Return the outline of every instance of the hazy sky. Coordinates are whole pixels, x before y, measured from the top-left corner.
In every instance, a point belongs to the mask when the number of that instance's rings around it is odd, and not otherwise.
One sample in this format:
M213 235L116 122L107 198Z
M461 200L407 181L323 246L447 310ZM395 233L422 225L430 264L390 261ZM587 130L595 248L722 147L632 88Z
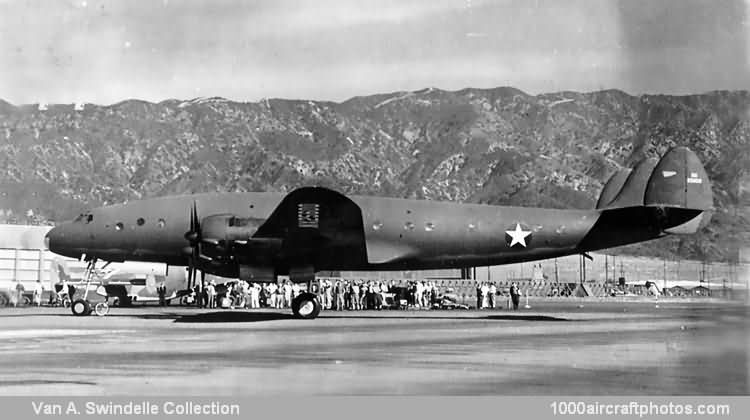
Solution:
M481 0L280 0L258 1L220 0L111 0L0 1L0 98L16 103L92 102L106 104L129 98L156 100L202 96L222 96L236 100L254 101L266 97L343 100L353 96L434 87L450 90L472 87L514 86L530 93L570 90L588 91L615 87L631 93L698 93L716 89L750 89L748 2L743 1L697 0L591 0L587 1Z

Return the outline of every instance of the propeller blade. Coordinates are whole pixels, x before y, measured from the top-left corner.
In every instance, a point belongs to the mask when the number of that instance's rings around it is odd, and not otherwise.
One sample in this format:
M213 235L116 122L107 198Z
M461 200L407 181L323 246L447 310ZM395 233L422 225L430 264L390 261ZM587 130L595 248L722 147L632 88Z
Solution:
M200 240L201 235L200 222L198 217L197 208L197 203L194 201L189 211L189 229L184 236L192 245L196 242Z
M187 289L192 289L193 285L194 277L194 272L193 261L191 257L189 260L188 270L188 274Z

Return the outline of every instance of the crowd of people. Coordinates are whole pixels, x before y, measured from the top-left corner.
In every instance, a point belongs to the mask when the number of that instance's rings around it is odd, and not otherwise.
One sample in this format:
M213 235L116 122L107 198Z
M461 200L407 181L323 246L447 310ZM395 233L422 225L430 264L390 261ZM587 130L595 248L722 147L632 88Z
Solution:
M323 310L379 310L385 307L400 307L431 308L446 299L457 303L458 297L452 294L452 288L442 292L436 283L428 281L409 281L405 285L401 283L378 281L334 279L324 278L313 283L310 292L317 295ZM289 308L294 298L307 291L306 285L284 280L279 283L253 283L246 281L231 282L218 285L213 281L208 282L203 290L196 286L193 292L194 301L200 306L210 308L222 307L249 308L269 307L278 309ZM387 297L392 297L392 301L386 302Z
M317 295L323 310L379 310L385 307L410 308L432 308L459 303L459 298L451 288L443 289L438 283L431 281L377 281L361 279L355 280L323 278L313 283L310 292ZM253 309L270 307L279 309L290 308L294 298L307 291L306 285L284 280L279 283L260 283L241 281L218 284L212 279L202 290L197 284L189 300L201 307L211 308L224 307ZM477 283L476 294L476 308L480 309L497 308L499 297L504 296L498 289L494 282ZM63 278L49 300L59 302L74 295L74 288ZM521 297L517 283L511 283L508 306L517 309ZM18 281L17 289L11 296L11 304L15 306L23 301L24 286ZM44 288L39 280L34 288L33 303L40 306ZM167 305L166 288L163 283L156 287L160 305Z

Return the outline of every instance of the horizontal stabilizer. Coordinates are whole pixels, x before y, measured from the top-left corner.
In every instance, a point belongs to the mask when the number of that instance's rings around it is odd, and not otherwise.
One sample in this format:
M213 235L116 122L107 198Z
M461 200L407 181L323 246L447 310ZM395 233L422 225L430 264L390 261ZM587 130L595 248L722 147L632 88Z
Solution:
M713 199L710 182L705 170L696 154L686 147L676 147L669 150L662 158L654 170L648 182L643 202L647 206L655 206L706 211L713 208Z
M604 209L614 200L622 188L631 172L631 168L622 168L612 175L603 188L596 206L596 209Z
M644 196L649 178L658 161L655 159L644 159L638 163L630 173L616 197L605 207L605 209L624 208L644 205Z

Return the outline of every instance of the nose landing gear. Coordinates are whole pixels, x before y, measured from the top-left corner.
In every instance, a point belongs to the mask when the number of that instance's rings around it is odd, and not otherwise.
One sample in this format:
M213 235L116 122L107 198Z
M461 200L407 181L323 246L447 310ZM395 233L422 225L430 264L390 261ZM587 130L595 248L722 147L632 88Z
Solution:
M94 312L99 316L105 316L109 311L109 305L105 302L99 302L93 307L87 299L90 287L92 285L95 274L98 278L98 274L96 271L96 258L93 258L88 261L87 267L84 274L84 278L86 282L83 298L75 299L70 305L72 313L76 316L86 316Z

